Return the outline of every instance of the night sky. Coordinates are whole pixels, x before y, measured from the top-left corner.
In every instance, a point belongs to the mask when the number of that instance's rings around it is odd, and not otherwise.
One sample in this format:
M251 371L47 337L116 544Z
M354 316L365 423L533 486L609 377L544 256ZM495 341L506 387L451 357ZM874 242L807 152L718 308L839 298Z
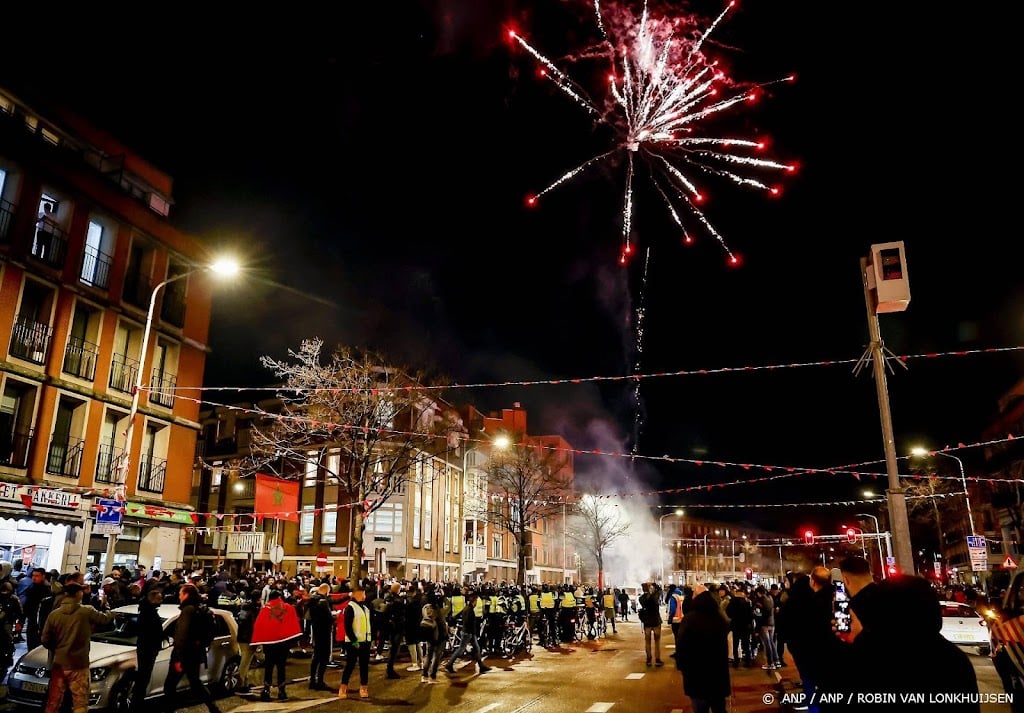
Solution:
M601 169L581 176L528 210L523 199L607 146L607 138L580 109L536 74L537 64L503 36L512 25L552 59L578 51L594 36L592 3L533 0L407 2L325 10L299 4L242 20L228 13L131 19L138 31L113 31L110 17L60 15L49 22L46 53L28 36L0 54L0 84L78 109L175 177L174 221L213 244L234 245L253 277L217 293L206 386L245 386L269 384L258 355L282 356L306 337L373 348L466 385L578 378L682 371L858 359L867 344L867 325L858 264L872 243L905 240L912 296L907 312L881 316L884 343L899 355L1024 345L1020 241L1011 199L1016 149L1010 109L1012 93L1008 4L974 2L961 9L926 3L747 0L716 30L713 51L739 80L764 81L795 72L796 83L772 86L760 103L739 113L739 129L772 139L772 156L801 165L778 199L737 188L716 189L705 211L743 263L732 269L712 238L685 248L655 196L638 186L633 238L640 252L627 269L618 266L622 172ZM624 494L777 475L759 466L825 467L883 459L878 407L870 370L853 377L851 362L834 365L644 379L639 385L644 421L637 432L633 383L613 379L581 384L460 389L445 394L489 412L520 402L529 412L531 432L559 432L578 448L747 464L753 468L727 468L606 456L578 456L577 471ZM1001 397L1024 373L1023 358L1012 352L913 360L889 378L897 450L978 442ZM850 498L868 485L847 476L801 476L778 481L661 496L665 504L825 501ZM762 522L788 531L833 516L824 508L769 512ZM970 468L981 463L981 448L957 451ZM711 19L722 5L699 1L691 9ZM638 343L632 319L643 305L643 339ZM752 515L733 507L706 513L731 518Z

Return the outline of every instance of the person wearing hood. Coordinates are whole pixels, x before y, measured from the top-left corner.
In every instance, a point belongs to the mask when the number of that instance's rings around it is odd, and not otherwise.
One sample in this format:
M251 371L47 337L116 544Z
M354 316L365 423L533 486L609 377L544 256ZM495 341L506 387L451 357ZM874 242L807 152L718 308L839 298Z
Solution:
M731 694L728 635L730 630L730 622L723 613L717 595L698 584L694 589L693 607L680 622L675 635L676 652L675 659L676 667L682 674L683 692L690 700L694 713L726 713L726 703Z
M89 665L91 636L96 627L110 624L115 618L114 612L101 612L90 606L82 604L83 586L75 582L65 586L60 606L52 612L45 622L41 637L42 644L51 652L52 664L45 713L57 713L63 702L65 689L70 689L73 713L86 713L89 705L90 677Z
M262 645L265 657L264 678L264 686L260 697L261 701L269 701L273 675L277 671L278 700L287 700L286 687L286 664L292 642L302 634L301 624L294 607L285 601L281 589L270 590L268 601L260 610L254 623L251 645Z

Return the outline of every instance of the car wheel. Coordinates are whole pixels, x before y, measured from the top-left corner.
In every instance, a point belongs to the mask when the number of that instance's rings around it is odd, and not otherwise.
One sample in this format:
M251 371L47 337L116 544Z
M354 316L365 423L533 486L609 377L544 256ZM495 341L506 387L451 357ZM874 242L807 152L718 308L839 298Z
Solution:
M991 653L991 649L990 645L983 645L978 647L978 651L979 655L986 656Z
M234 658L226 662L218 686L222 692L231 695L240 685L240 659Z
M134 672L130 671L123 674L121 678L111 691L109 698L109 706L108 710L112 713L127 713L131 710L134 684Z

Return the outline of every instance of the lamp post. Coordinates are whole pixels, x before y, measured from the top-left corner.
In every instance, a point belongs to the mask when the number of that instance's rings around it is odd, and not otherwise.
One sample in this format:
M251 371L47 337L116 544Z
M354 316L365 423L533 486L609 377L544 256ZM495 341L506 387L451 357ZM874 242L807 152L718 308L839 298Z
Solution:
M886 570L882 548L880 534L879 521L876 516L865 513L861 513L854 516L870 518L873 522L875 530L877 548L878 548L879 563L882 579L886 579Z
M208 271L225 277L237 274L239 266L236 261L229 259L220 259L208 265L198 266L168 278L157 284L152 288L140 350L139 361L125 433L125 444L122 462L118 465L115 477L116 498L122 501L125 497L125 488L131 469L137 477L139 468L132 468L130 457L140 402L140 394L145 384L147 354L152 333L156 301L161 290L168 285L201 271ZM108 537L105 565L106 573L111 571L115 554L117 535L112 533Z
M661 571L661 583L664 588L665 585L665 579L664 556L663 522L666 517L674 516L679 517L683 515L684 511L678 507L671 513L667 513L659 518L659 531L660 549Z
M964 465L961 459L957 456L941 451L930 451L922 447L915 447L911 449L911 454L915 456L924 456L937 455L946 457L956 461L960 472L964 498L970 527L970 531L972 536L976 535L970 498L968 491Z

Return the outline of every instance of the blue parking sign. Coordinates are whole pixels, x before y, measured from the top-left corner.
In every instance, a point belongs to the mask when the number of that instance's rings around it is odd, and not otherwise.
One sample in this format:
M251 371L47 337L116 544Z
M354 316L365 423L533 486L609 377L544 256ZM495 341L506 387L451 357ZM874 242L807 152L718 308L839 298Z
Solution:
M109 499L97 498L95 502L96 507L95 526L94 530L98 533L113 534L118 534L121 530L124 503L115 499Z

